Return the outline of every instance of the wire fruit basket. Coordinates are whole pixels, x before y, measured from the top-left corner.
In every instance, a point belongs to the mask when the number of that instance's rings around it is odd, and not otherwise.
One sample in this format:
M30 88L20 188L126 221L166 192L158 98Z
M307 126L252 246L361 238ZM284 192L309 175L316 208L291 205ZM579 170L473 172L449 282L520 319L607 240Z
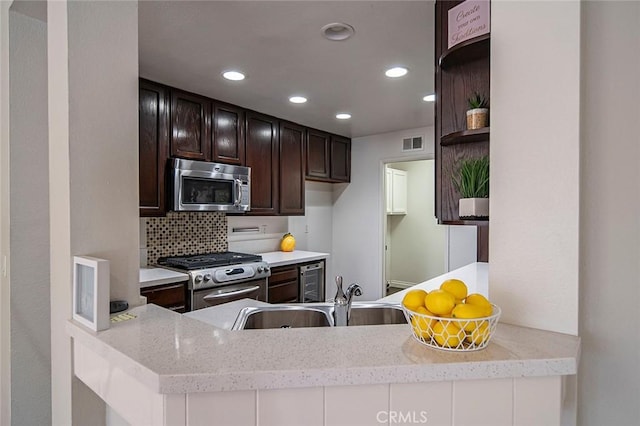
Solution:
M421 343L428 346L442 350L451 351L474 351L483 349L487 346L495 331L501 312L499 307L492 304L492 314L486 317L467 319L450 318L427 315L412 311L403 306L403 310L408 323L411 328L413 337Z

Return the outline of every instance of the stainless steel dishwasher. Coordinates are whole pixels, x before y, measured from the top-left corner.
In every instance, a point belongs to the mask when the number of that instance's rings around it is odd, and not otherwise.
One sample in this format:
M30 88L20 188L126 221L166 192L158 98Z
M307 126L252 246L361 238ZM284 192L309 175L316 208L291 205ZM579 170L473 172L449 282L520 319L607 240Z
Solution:
M324 261L317 262L301 265L299 269L299 298L301 303L316 302L325 302L325 282Z

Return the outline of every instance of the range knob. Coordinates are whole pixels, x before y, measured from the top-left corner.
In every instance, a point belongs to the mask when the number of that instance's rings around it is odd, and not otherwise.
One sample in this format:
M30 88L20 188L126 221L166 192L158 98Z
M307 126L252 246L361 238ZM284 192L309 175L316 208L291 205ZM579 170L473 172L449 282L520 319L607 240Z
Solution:
M205 273L204 278L205 283L206 281L210 281L212 279L212 275L210 274L206 274Z
M196 283L200 283L201 282L203 278L202 275L196 275L194 279L195 284Z

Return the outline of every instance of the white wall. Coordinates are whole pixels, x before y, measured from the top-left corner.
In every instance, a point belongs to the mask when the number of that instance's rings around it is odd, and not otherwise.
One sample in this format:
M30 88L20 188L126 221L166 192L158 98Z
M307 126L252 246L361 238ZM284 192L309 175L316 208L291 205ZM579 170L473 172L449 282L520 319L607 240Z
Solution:
M573 334L578 334L578 224L580 207L578 193L580 70L580 2L501 2L492 2L491 55L491 163L490 290L493 301L503 309L502 322Z
M11 385L10 366L10 269L9 260L10 235L9 230L10 225L9 166L9 119L10 115L9 88L9 9L11 2L0 2L0 424L5 425L10 424L10 390Z
M407 215L387 216L387 223L390 228L390 240L387 244L391 259L391 275L387 274L390 279L417 284L445 273L445 247L446 227L438 224L433 212L435 200L434 171L434 160L423 160L389 164L390 167L407 171Z
M256 216L228 215L227 219L228 235L227 233L228 245L228 250L232 251L248 253L262 253L280 250L280 242L282 237L288 230L288 219L284 216ZM234 228L257 228L259 231L239 232L234 232ZM297 242L296 249L303 249L298 242L298 235L296 235Z
M580 334L582 341L582 353L579 374L578 424L586 426L610 424L623 425L637 424L640 417L640 333L635 325L640 307L640 140L637 129L640 112L638 101L640 97L640 2L584 2L582 8L582 97L580 213Z
M446 272L451 271L477 261L477 227L465 225L449 225L446 230L446 238L448 242L448 250L445 254Z
M72 419L79 424L99 424L104 422L104 405L95 401L96 397L77 381L72 381L70 343L64 325L71 313L71 254L87 254L109 259L111 263L111 297L128 300L130 304L138 304L138 250L139 246L137 113L138 107L137 2L68 2L48 2L50 163L50 202L51 232L51 296L52 362L56 367L52 373L53 424L71 424Z
M305 181L305 216L289 216L288 221L289 230L296 238L298 249L319 252L329 253L330 257L326 260L325 271L325 299L332 299L335 295L333 260L333 237L332 233L333 223L333 188L334 184L309 181Z
M383 288L382 273L384 259L383 248L383 183L384 163L412 159L424 159L433 158L434 152L433 138L434 132L432 127L427 127L352 139L351 183L347 184L334 184L333 237L332 259L334 273L342 275L347 283L358 282L364 290L361 300L375 300L381 297ZM425 143L425 150L411 153L402 153L402 138L423 135ZM468 250L467 247L453 247L452 250Z
M280 250L280 239L284 233L291 232L296 239L296 250L301 250L328 253L332 254L332 238L333 184L319 182L305 181L305 216L227 216L229 250L250 253L258 253ZM335 291L333 284L332 256L326 261L326 298L333 298ZM238 233L233 232L234 227L256 227L260 229L256 232Z
M49 270L49 210L45 207L49 204L48 178L47 67L47 30L46 23L15 12L10 12L10 108L10 164L10 231L12 283L11 296L11 376L15 378L11 383L11 416L13 424L51 424L51 367L50 330L48 326L50 319Z

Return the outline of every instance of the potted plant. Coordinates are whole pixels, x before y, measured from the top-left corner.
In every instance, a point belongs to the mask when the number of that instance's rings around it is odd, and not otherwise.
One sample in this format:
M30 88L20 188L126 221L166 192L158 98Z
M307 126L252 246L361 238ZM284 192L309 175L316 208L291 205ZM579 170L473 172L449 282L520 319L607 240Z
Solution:
M461 161L459 168L453 177L452 181L455 188L461 195L459 202L459 217L462 219L467 219L488 218L489 214L489 160L487 156L479 158L465 159Z
M467 119L467 129L469 130L487 127L488 121L488 114L487 101L484 95L479 94L478 92L474 92L474 94L468 99L469 109L466 113Z

